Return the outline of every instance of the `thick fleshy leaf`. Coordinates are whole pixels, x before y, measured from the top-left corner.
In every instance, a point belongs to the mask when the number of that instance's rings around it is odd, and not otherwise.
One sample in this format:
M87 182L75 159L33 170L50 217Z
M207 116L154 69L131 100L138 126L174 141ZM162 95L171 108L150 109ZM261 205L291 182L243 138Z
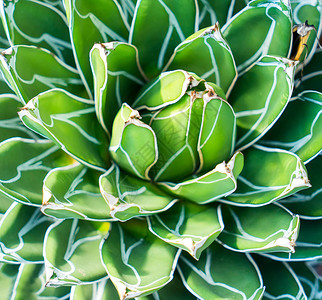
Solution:
M293 85L294 67L296 63L285 58L266 56L257 62L240 77L236 83L229 97L228 101L232 106L236 114L237 120L237 141L236 146L243 149L254 143L264 135L273 125L279 117L285 108L291 96Z
M19 113L20 118L27 127L51 139L59 145L67 153L84 164L93 168L103 171L109 166L107 143L107 138L105 133L98 123L95 114L95 108L85 99L76 97L63 90L56 89L40 94L29 102Z
M17 97L14 94L14 93L10 87L10 84L7 83L4 76L3 75L1 70L0 72L0 93L3 94L10 94L11 97ZM2 95L2 97L4 96L6 95ZM0 37L1 39L1 35Z
M318 43L319 36L321 35L322 25L322 4L320 1L303 0L299 1L291 1L292 12L293 24L303 24L306 22L310 25L314 26L316 30L311 30L307 39L302 46L304 51L300 57L300 61L305 60L305 64L306 63L311 60L313 56ZM300 44L298 35L295 40L293 36L293 44L297 45Z
M277 251L288 252L293 252L299 229L299 217L292 214L278 205L272 204L257 208L241 207L236 207L228 206L223 208L223 217L225 228L218 238L226 247L234 251L249 252L273 252Z
M322 93L322 87L321 83L322 79L322 71L320 66L322 65L322 48L317 48L314 55L312 59L309 63L308 65L303 65L303 71L299 72L296 78L294 85L295 89L294 90L294 94L298 94L304 91L316 91Z
M13 1L3 0L3 8L1 11L1 16L3 24L5 24L6 33L11 45L31 45L48 49L50 51L62 60L72 65L74 64L73 59L73 55L71 48L69 34L66 17L61 11L45 1L40 1L30 0L26 1L22 0Z
M274 261L263 257L257 256L253 256L256 262L262 275L265 287L264 299L306 299L305 293L303 288L299 280L294 272L287 263Z
M218 22L222 26L231 19L233 15L234 15L246 6L249 0L233 0L235 1L227 0L223 0L219 1L213 0L198 0L199 12L199 27L204 28L212 25Z
M304 219L322 219L322 186L321 181L322 159L322 155L319 155L313 160L308 164L306 165L312 187L309 189L304 190L293 195L280 201L285 207L289 209L293 212L300 215Z
M180 202L165 212L148 218L149 230L158 237L164 241L174 246L186 251L196 259L199 259L201 254L216 238L220 234L224 227L222 219L220 206L209 206L205 205L201 206L190 202Z
M53 168L68 165L72 163L73 159L62 151L53 142L46 140L37 140L18 138L11 138L0 143L0 196L8 199L20 202L27 205L40 206L42 203L42 183L47 173Z
M222 201L235 205L261 206L286 197L311 186L308 179L306 168L300 158L291 152L279 149L263 147L264 146L255 145L244 151L245 158L245 162L243 170L237 180L237 188L236 192L230 195Z
M19 100L15 95L11 94L2 94L0 97L0 142L1 142L12 137L32 138L37 139L37 135L32 132L25 127L22 123L18 116L17 112L21 106L21 102Z
M0 56L0 67L6 80L20 99L23 104L25 104L32 98L42 92L55 88L61 88L78 96L82 96L87 97L87 93L84 89L81 79L76 69L73 68L64 63L52 53L45 49L35 47L35 46L22 46L14 46L2 52Z
M198 9L195 0L178 0L174 1L166 0L161 1L139 0L136 5L134 18L131 27L129 42L137 47L139 54L139 61L147 77L153 78L159 74L171 56L176 46L197 30L197 17Z
M11 299L14 290L14 286L18 275L20 265L16 264L8 263L0 263L0 279L1 293L1 297L3 297L3 299Z
M317 299L321 298L322 282L322 278L319 276L314 268L307 263L299 262L295 262L291 263L287 263L295 273L304 289L307 299L314 300L312 299Z
M88 299L97 300L106 300L119 299L117 291L111 281L111 280L107 279L103 279L103 280L97 282L90 285L89 284L85 285L81 285L73 286L71 290L70 300L90 300Z
M117 1L111 0L97 0L93 1L81 0L64 0L64 1L68 23L76 64L87 90L90 95L93 85L92 74L89 59L89 54L91 49L95 43L117 41L127 42L129 26L122 11L122 8Z
M260 274L255 264L249 255L230 251L224 248L217 243L213 243L210 247L208 247L197 261L187 255L181 255L179 262L179 271L185 286L191 292L199 299L236 299L240 300L245 299L261 299L264 289Z
M73 219L69 220L57 221L48 228L44 242L44 253L46 273L46 285L54 287L65 285L74 285L91 283L99 280L107 276L100 258L100 242L109 229L109 223L99 222L90 222Z
M282 148L292 152L298 155L305 164L307 163L322 151L322 93L307 91L301 93L295 98L290 101L281 117L272 128L259 143L272 147Z
M93 169L89 169L78 163L76 163L68 166L54 169L49 172L44 180L43 193L43 201L41 211L47 215L58 218L74 218L87 220L106 221L110 219L110 211L109 207L102 196L98 184L101 173Z
M258 0L249 2L247 6L232 18L223 28L223 34L231 48L237 67L238 72L245 70L249 66L256 61L263 55L272 55L288 57L292 32L292 26L290 5L288 0Z
M112 223L110 232L101 244L102 260L105 265L107 273L118 291L120 298L124 300L146 295L150 294L164 286L173 278L173 274L180 252L181 251L164 242L149 232L147 225L144 220L132 220L125 223Z
M15 202L14 202L7 211L1 220L0 225L0 260L10 262L28 262L39 263L43 261L43 242L46 231L48 227L52 222L49 218L43 215L38 209Z
M143 216L162 212L170 208L178 200L173 197L160 190L156 185L151 182L142 180L136 177L131 176L121 172L118 166L114 165L104 174L100 178L99 183L101 192L110 208L110 213L112 217L120 220L125 221L136 216Z
M70 287L61 287L55 288L49 287L45 287L46 282L45 279L44 265L40 264L31 264L25 263L20 265L15 283L12 289L12 298L3 298L5 299L18 300L22 299L61 300L68 300L70 293ZM1 290L2 289L1 280L0 281Z
M229 163L223 162L217 165L214 169L203 175L189 179L177 184L169 182L163 182L159 183L159 186L169 193L181 198L183 198L200 204L204 204L215 201L215 200L233 193L236 189L236 179L242 170L244 161L243 156L239 151L230 159Z
M156 135L150 126L140 121L140 117L138 112L125 103L124 103L115 118L113 126L112 136L109 149L112 159L124 170L142 179L149 179L149 171L156 162L158 158L158 152Z
M139 90L145 82L145 80L142 75L141 68L138 62L138 56L137 49L133 46L129 44L118 42L107 43L95 44L90 53L90 60L94 78L94 96L97 118L107 133L111 133L113 121L116 114L124 101L131 106Z
M274 253L265 255L275 260L290 261L309 261L322 258L322 220L310 220L300 219L300 229L299 236L297 240L294 253Z
M165 69L168 70L183 69L187 71L195 73L202 78L206 80L217 84L228 94L237 76L237 72L233 56L228 44L222 36L218 23L216 25L199 31L191 36L179 45L177 46L173 55Z

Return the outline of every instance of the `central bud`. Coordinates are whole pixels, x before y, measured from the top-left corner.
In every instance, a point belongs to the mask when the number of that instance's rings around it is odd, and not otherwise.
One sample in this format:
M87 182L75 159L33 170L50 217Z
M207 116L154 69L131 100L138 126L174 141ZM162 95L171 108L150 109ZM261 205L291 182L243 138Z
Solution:
M230 157L234 148L236 126L235 115L230 105L226 102L224 92L214 84L206 82L194 74L178 70L164 73L146 87L139 96L133 105L134 109L124 103L114 121L110 148L110 152L113 159L122 169L143 179L157 181L169 181L176 182L196 174L204 173L212 169L218 164Z

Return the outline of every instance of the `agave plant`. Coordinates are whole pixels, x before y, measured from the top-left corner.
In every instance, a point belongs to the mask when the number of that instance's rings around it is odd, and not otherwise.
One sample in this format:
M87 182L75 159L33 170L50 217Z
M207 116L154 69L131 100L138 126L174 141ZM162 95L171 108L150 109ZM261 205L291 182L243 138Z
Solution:
M321 299L319 268L322 255L321 157L322 137L321 51L317 47L321 27L322 3L318 0L256 0L252 1L178 0L92 0L2 0L1 5L1 28L0 165L0 288L2 299L260 299Z

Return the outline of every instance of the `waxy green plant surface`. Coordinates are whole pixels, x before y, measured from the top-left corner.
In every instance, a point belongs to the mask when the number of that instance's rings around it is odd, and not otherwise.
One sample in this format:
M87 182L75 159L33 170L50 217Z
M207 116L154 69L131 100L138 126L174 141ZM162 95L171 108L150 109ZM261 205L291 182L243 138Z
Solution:
M321 299L322 291L318 268L322 263L322 201L321 197L322 137L321 51L318 47L321 25L322 3L318 0L222 0L94 0L1 0L0 5L1 24L0 29L0 287L1 299L141 300L204 299Z

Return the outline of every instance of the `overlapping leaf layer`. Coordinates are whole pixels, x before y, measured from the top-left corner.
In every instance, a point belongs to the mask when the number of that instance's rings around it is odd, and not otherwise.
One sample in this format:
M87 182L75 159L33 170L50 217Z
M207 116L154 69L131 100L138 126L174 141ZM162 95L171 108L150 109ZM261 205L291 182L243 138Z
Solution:
M322 217L321 193L322 139L321 51L317 47L322 28L322 3L318 0L236 0L232 1L200 0L2 0L1 4L0 49L0 299L143 300L210 299L321 299Z

